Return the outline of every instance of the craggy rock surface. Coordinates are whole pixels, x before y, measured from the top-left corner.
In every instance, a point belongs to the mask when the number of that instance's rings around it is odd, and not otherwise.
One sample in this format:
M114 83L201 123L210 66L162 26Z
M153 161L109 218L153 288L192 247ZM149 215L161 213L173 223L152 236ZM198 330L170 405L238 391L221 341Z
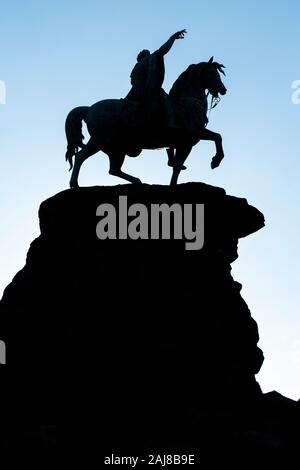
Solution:
M6 289L0 305L0 338L6 341L8 363L0 368L2 399L5 406L2 447L95 447L104 452L128 452L131 448L141 452L161 449L184 454L196 449L204 453L216 448L233 455L239 449L272 451L295 450L299 437L299 405L275 393L263 395L255 378L263 363L263 355L257 344L259 339L257 325L240 293L241 285L232 278L230 265L237 257L237 239L253 234L264 226L264 216L244 199L227 195L223 189L199 183L187 183L176 187L148 185L83 188L63 191L42 203L39 211L41 234L30 246L25 266ZM203 248L197 251L187 251L183 240L99 240L96 235L96 208L103 203L118 205L119 195L128 196L128 204L141 203L148 207L154 203L204 204L205 235ZM19 423L70 423L66 424L12 424Z

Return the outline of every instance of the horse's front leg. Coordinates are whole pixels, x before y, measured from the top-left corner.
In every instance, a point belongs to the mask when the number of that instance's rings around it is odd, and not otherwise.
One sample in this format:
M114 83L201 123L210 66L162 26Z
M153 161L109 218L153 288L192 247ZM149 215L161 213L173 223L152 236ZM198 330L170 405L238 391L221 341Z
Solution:
M175 153L174 148L167 148L166 151L167 151L168 159L168 166L173 167L174 167L175 163ZM187 168L183 164L181 170L185 170Z
M192 146L188 146L186 147L182 147L176 148L176 151L174 159L172 178L171 179L170 185L177 185L179 175L182 170L186 168L183 164L190 153L192 149Z
M224 153L222 143L222 136L219 134L211 131L207 129L203 129L201 133L200 138L202 140L207 140L212 141L215 143L216 149L216 154L212 159L211 164L211 168L213 169L219 166L221 162L224 157Z

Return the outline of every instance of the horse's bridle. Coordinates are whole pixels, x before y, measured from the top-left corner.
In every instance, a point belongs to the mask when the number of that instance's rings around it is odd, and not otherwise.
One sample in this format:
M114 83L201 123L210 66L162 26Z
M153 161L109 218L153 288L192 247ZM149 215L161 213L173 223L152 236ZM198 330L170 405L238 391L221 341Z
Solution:
M211 95L211 102L210 106L208 110L207 122L205 126L206 127L209 121L210 114L212 109L216 107L217 106L221 99L218 95L218 97L213 97L215 96ZM207 91L206 97L208 100L208 97L210 93L211 92Z

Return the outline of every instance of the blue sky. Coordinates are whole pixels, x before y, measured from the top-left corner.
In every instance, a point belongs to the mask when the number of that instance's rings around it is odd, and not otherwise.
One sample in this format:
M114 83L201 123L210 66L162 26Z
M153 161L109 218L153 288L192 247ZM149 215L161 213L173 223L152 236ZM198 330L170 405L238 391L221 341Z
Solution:
M227 66L227 76L224 80L228 93L211 115L209 128L222 133L226 157L218 169L211 171L210 162L214 152L213 143L201 142L194 148L180 181L201 181L225 188L228 194L244 197L266 215L266 228L240 242L239 258L233 265L234 278L243 284L242 294L258 324L265 361L258 379L264 391L275 390L298 400L300 393L299 276L300 258L298 244L300 234L299 213L299 134L300 106L292 103L292 82L300 78L299 39L300 3L292 0L241 1L157 0L110 0L60 1L12 0L1 4L0 29L1 58L0 63L0 79L6 83L6 105L0 104L0 131L1 179L0 285L2 290L22 266L30 243L39 234L37 213L39 205L46 198L68 187L69 175L64 158L65 150L64 121L69 110L78 105L89 105L101 99L123 97L130 88L129 76L138 51L144 48L155 50L175 31L185 28L189 31L184 40L177 41L166 58L166 77L164 86L167 92L176 78L189 64L206 60L212 55ZM127 159L124 168L148 183L168 184L170 176L164 151L148 152L137 159ZM107 174L108 164L107 157L101 153L87 160L80 175L80 185L115 184L120 182Z

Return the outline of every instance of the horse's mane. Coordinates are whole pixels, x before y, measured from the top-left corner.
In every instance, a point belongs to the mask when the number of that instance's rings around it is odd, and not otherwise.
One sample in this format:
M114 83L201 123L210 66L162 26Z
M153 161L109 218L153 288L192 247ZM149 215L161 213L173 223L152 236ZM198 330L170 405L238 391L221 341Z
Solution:
M189 66L187 68L183 73L181 73L175 82L170 90L169 95L170 97L175 98L182 96L183 92L190 87L193 83L194 77L194 73L197 68L200 72L201 70L208 63L204 62L202 62L198 64L192 64Z

